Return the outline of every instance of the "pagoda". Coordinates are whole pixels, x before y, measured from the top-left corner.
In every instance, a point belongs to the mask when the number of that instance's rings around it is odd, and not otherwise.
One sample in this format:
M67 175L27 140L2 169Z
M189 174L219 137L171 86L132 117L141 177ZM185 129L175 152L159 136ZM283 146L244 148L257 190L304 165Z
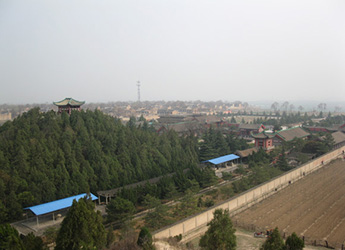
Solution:
M81 105L82 105L86 102L84 101L78 101L72 98L65 98L64 100L57 102L53 102L54 105L58 106L58 113L66 112L70 115L73 109L74 110L81 111Z
M265 150L270 150L274 147L273 144L273 139L275 136L275 134L273 133L266 133L264 130L263 132L256 134L251 133L251 135L255 140L255 147L259 148L263 148Z

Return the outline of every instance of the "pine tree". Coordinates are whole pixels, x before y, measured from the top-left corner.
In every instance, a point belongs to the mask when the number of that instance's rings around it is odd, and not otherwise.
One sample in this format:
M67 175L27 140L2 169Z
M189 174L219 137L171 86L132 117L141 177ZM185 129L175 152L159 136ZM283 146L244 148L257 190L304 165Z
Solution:
M1 224L0 227L0 249L17 250L25 249L22 241L19 236L19 234L17 230L15 228L8 224Z
M83 248L88 249L94 248L101 249L105 246L106 242L106 232L104 227L102 223L102 218L100 212L94 210L94 203L88 197L80 199L78 201L74 200L73 203L61 225L57 238L56 243L56 250L63 250L68 249L70 250Z
M45 249L43 242L43 241L40 237L36 236L31 232L28 235L24 236L22 234L21 237L23 236L23 240L22 240L26 250L40 250Z
M153 245L152 236L148 229L149 228L143 227L140 232L138 237L137 244L143 248L144 250L148 250L155 249Z
M288 236L285 243L285 249L288 250L302 250L304 247L305 246L303 240L297 236L295 232L291 234L293 235Z
M283 171L286 171L291 169L288 163L286 158L285 151L284 147L283 146L277 162L277 167Z
M135 207L131 201L122 198L117 196L116 198L111 200L109 204L107 205L106 210L108 214L108 221L119 221L122 223L130 219L135 212Z
M228 210L216 209L214 213L214 218L207 224L209 227L205 234L201 237L199 244L202 249L212 250L215 249L226 249L230 250L232 249L236 249L236 240L235 231L236 231L233 227L232 222L230 218Z
M272 233L267 239L261 247L260 250L284 250L284 242L279 232L278 228L275 228Z

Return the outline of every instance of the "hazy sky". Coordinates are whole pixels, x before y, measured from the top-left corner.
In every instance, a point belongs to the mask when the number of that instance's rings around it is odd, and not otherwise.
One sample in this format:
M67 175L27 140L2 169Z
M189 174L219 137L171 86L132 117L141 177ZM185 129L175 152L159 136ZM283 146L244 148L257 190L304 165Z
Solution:
M260 100L293 101L297 100L344 101L345 86L345 0L339 0L223 0L29 0L0 0L0 103L40 103L57 101L69 97L88 102L137 101L137 81L141 80L141 100L196 100L251 101Z

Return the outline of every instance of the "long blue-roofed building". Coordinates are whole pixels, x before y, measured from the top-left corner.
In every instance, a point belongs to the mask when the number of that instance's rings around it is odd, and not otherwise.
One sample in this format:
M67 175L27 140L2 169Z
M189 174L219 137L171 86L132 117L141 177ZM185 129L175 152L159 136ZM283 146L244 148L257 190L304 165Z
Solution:
M78 201L81 198L83 198L87 196L87 195L88 194L85 193L81 194L65 198L50 202L26 208L26 209L31 211L37 216L49 213L68 208L72 206L74 200ZM99 199L96 196L90 193L90 198L93 200Z
M230 165L230 167L233 163L237 163L240 157L234 154L230 154L228 155L227 155L219 157L204 161L202 163L206 164L210 164L216 168L218 169L220 167L227 167L228 162Z
M235 160L240 158L240 157L234 154L231 154L227 155L216 158L204 161L201 163L210 163L214 165L217 165L228 162L231 162Z
M29 207L28 207L24 209L29 211L36 217L36 221L35 225L28 223L27 223L26 227L30 227L36 231L36 229L39 225L39 222L42 221L46 222L50 220L54 221L58 220L61 216L62 215L66 214L67 210L72 206L74 200L78 201L80 199L89 196L92 201L99 199L94 195L92 193L86 194L88 193L84 193L82 194L81 194L65 198L42 204Z

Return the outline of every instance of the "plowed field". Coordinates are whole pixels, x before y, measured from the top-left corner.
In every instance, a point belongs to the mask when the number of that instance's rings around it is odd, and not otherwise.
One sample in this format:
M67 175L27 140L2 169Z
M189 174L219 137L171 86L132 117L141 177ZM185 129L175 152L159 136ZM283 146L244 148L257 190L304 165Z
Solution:
M328 244L339 249L345 240L345 162L341 160L337 160L300 180L290 185L276 194L255 205L234 217L233 220L237 225L247 228L255 228L263 230L278 227L281 232L285 232L287 236L293 232L305 237L307 243L311 244L315 243L324 245Z

